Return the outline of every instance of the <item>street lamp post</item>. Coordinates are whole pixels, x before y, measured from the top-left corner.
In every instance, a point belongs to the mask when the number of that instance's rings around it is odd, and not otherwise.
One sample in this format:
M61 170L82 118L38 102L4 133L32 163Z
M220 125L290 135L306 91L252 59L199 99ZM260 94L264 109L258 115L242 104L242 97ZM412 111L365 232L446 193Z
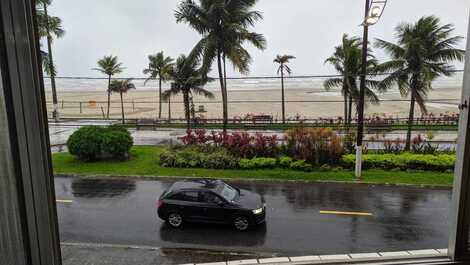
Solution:
M356 154L356 158L355 175L358 180L362 179L362 163L363 141L364 119L364 105L365 97L366 77L367 73L368 41L368 31L369 27L377 23L382 15L388 0L365 0L365 14L364 21L362 25L364 29L363 31L362 48L362 61L360 81L360 90L358 108L358 124L357 133Z

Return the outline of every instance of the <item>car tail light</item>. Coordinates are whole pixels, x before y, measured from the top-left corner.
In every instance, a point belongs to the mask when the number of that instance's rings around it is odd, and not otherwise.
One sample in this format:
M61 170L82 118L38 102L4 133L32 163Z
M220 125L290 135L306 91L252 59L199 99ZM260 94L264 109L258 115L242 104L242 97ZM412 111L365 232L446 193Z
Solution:
M164 203L160 200L158 200L156 204L157 208L157 209L161 207L163 204Z

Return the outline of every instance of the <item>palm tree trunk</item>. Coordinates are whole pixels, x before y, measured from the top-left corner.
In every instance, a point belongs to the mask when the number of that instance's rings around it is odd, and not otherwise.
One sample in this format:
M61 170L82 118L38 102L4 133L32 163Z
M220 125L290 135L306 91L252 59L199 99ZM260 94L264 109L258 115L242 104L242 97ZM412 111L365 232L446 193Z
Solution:
M228 118L227 103L227 96L224 83L224 79L223 75L222 64L221 52L219 50L217 56L218 65L219 81L220 81L223 106L223 132L226 133L227 129Z
M281 79L282 101L282 122L284 125L286 121L285 112L285 99L284 82L284 70L282 64L281 67Z
M109 119L110 111L110 105L111 92L110 88L111 82L111 75L108 76L108 81L107 98L107 113L106 118Z
M351 125L352 121L352 110L353 100L352 95L349 95L349 100L348 104L349 102L348 118L348 125Z
M120 92L121 105L122 115L122 123L125 124L125 120L124 109L123 98L123 94L124 93Z
M159 77L159 111L158 118L161 119L162 113L162 79L163 78Z
M411 145L411 138L412 128L414 117L415 105L416 99L413 92L412 94L411 92L411 100L409 116L408 123L407 131L407 135L406 142L405 151L410 151Z
M191 126L190 119L191 121L190 112L189 100L189 96L188 92L183 92L184 106L185 115L187 128L188 131L191 127Z
M226 57L224 53L223 55L223 64L224 80L224 87L226 91L227 89L227 83L226 68Z
M48 17L47 8L47 4L43 2L44 13L46 20L47 43L48 49L49 68L51 73L50 72L51 85L53 101L53 110L52 114L55 121L58 121L59 117L58 112L58 103L56 87L55 78L55 67L53 62L52 47L52 37L50 33Z
M227 124L228 122L228 98L227 83L226 66L226 56L224 52L222 58L223 59L223 63L224 81L224 90L225 96L226 116Z
M346 93L344 96L344 123L347 124L348 112L348 99Z
M171 94L168 98L168 122L171 123Z

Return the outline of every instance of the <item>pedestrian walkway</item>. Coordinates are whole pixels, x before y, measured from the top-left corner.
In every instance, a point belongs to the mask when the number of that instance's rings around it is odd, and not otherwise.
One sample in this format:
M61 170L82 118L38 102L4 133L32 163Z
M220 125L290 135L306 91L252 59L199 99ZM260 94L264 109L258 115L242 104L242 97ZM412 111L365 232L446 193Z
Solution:
M165 249L156 247L100 244L70 243L61 243L63 265L119 265L170 265L188 263L221 262L226 260L251 259L255 260L260 257L247 254L242 254L196 250L174 249Z

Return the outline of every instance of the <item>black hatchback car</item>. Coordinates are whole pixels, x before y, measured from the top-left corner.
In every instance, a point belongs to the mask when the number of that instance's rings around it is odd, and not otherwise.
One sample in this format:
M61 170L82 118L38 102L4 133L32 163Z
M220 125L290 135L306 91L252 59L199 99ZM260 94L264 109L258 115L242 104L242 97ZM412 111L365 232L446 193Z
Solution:
M266 207L265 202L263 197L255 193L233 187L219 180L196 180L192 181L182 181L174 183L170 188L163 193L157 202L158 216L162 219L168 222L169 225L175 228L179 227L185 222L201 222L214 223L233 224L236 229L243 231L258 224L265 222Z

